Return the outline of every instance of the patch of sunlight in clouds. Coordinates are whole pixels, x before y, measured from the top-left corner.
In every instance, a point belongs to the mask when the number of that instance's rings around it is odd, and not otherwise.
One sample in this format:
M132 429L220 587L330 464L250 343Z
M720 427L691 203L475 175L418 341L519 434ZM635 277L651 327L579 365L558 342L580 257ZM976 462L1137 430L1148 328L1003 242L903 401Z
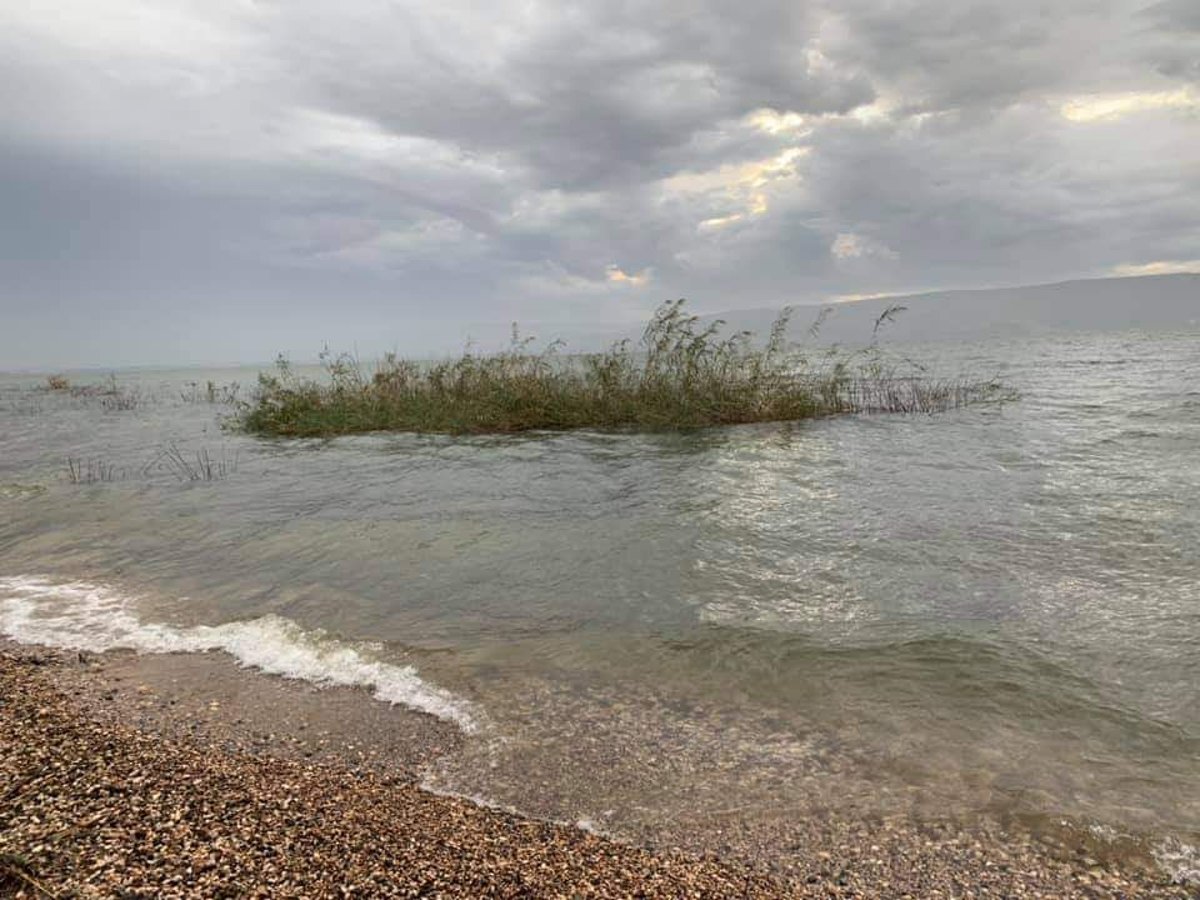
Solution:
M1073 122L1081 123L1115 120L1135 113L1158 110L1200 110L1200 96L1185 87L1172 91L1148 92L1127 92L1090 95L1067 100L1060 108L1061 116Z
M803 127L807 120L805 116L795 112L787 111L781 113L771 108L762 108L750 114L746 119L746 123L763 132L774 135L786 132L796 131Z
M880 293L849 293L834 295L826 298L825 302L831 304L851 303L866 300L886 299L891 297L906 296L892 292L884 292Z
M784 135L803 137L811 135L814 127L824 122L849 120L864 125L868 125L890 120L893 113L894 104L889 99L877 98L873 103L858 106L846 113L825 113L814 116L806 115L791 111L781 111L768 107L758 109L746 116L742 122L764 133L775 136ZM931 115L927 113L909 116L919 122Z
M865 125L889 121L892 116L892 102L881 99L877 99L874 103L857 107L848 113L846 117ZM919 115L913 117L919 121L923 120L926 116Z
M1116 266L1111 270L1111 274L1117 276L1135 276L1177 274L1200 274L1200 258L1191 260L1161 260L1138 264L1124 264Z
M621 267L614 263L606 266L606 280L612 283L627 285L631 287L642 287L651 280L651 273L649 269L644 269L639 272L631 274L624 271Z
M791 146L768 158L740 164L728 164L706 172L687 172L669 177L661 183L667 196L708 202L711 206L726 208L720 214L703 219L697 227L702 231L713 231L742 221L749 216L761 216L769 210L772 194L784 190L798 180L797 163L811 152L809 147Z
M701 221L698 226L698 230L703 231L709 231L718 230L737 223L745 219L742 213L734 213L729 215L714 217L709 218Z

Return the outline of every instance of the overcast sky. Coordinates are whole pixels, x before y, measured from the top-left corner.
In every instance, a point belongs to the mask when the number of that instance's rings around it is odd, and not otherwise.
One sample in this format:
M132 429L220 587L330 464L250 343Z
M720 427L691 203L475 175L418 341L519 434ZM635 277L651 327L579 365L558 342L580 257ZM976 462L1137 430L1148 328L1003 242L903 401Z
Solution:
M562 331L640 319L661 300L686 295L702 310L777 305L883 292L1028 283L1078 277L1200 269L1200 3L1073 0L741 2L460 2L257 0L0 0L0 369L41 364L263 360L281 350L309 358L320 346L441 350L513 318Z

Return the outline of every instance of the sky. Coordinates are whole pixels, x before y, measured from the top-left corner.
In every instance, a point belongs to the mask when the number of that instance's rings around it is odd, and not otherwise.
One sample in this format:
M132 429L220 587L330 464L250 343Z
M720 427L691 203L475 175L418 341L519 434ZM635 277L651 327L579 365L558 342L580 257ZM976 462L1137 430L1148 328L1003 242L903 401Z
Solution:
M700 311L823 302L865 295L1200 269L1200 3L1075 0L838 0L834 2L457 2L262 0L0 0L0 366L268 361L279 351L310 359L321 347L442 351L517 319L551 335L640 320L663 300L684 296Z

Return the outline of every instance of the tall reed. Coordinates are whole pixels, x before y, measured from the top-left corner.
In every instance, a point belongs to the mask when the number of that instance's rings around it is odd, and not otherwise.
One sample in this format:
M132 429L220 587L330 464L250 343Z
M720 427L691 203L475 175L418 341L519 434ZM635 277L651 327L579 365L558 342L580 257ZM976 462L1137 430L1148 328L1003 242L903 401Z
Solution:
M467 352L457 359L425 365L388 354L369 375L350 355L321 355L328 378L324 383L297 376L281 357L274 372L260 375L257 392L237 420L246 431L267 435L323 436L380 430L457 433L516 432L534 429L616 428L673 429L797 419L847 412L936 412L969 404L1010 398L1013 393L994 380L938 380L885 363L874 340L866 351L833 351L814 360L787 344L791 310L784 310L761 345L746 331L723 335L724 321L703 325L680 300L664 304L653 315L637 345L625 340L603 353L565 356L559 341L536 353L514 327L510 349L489 356ZM892 310L877 323L877 328L898 310Z

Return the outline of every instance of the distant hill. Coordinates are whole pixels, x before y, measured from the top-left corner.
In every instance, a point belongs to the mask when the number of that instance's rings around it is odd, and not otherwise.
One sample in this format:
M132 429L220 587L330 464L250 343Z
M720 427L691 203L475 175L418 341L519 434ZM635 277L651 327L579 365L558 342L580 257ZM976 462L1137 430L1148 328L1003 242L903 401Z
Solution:
M1079 331L1200 327L1200 273L1068 281L1054 284L1010 288L949 291L833 303L820 329L820 343L864 343L870 340L875 319L889 306L900 305L908 308L885 327L887 341L933 341L1032 336ZM778 314L778 309L737 310L705 317L725 319L731 327L765 334ZM796 307L789 335L802 338L824 306L808 305Z

